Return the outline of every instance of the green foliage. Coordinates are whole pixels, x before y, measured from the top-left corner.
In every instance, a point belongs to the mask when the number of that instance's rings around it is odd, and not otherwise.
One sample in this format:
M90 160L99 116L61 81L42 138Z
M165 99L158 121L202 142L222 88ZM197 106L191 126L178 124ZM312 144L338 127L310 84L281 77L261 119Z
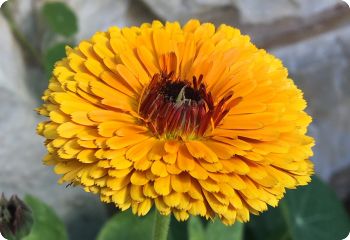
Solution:
M31 208L34 218L34 224L31 233L26 237L22 239L27 240L41 240L45 239L56 240L63 240L68 239L67 233L64 225L60 219L58 218L53 209L37 199L32 196L26 196L24 202Z
M186 239L193 240L226 240L228 239L241 240L243 236L243 224L237 222L234 226L228 227L222 224L219 220L212 222L210 222L204 226L199 217L193 217L187 222L177 222L173 217L170 226L168 239L177 240L177 239L186 240ZM120 240L126 240L130 239L137 240L151 240L152 236L154 220L154 214L150 213L143 217L138 217L132 214L130 210L125 212L119 213L110 219L103 228L98 236L97 240L113 240L117 238Z
M220 220L216 219L215 221L207 223L205 227L199 217L191 217L191 218L188 224L189 232L189 240L226 240L230 239L235 240L239 240L243 239L243 224L237 222L232 226L226 226L222 224Z
M123 212L117 214L109 220L103 228L98 237L97 240L116 240L114 239L123 240L127 240L131 239L136 240L140 239L141 240L151 240L152 238L153 227L154 219L154 213L149 213L144 217L136 217L130 210Z
M319 240L344 239L350 231L350 224L349 219L341 203L332 191L321 181L315 176L312 182L307 186L298 188L297 190L292 190L287 193L286 197L282 200L278 209L272 209L257 217L253 217L252 221L247 224L248 231L247 234L247 239L251 240Z
M68 37L74 35L78 30L77 18L72 10L65 4L61 2L49 2L44 5L42 11L44 17L47 22L48 26L52 29L51 30L58 34Z
M282 216L279 208L271 208L266 212L258 216L251 216L251 220L246 225L245 239L248 240L290 240L290 238L287 226Z
M47 50L45 55L44 58L45 72L46 70L47 77L51 77L50 76L54 68L55 63L66 56L65 47L68 44L62 43L58 43L60 44L57 44Z
M59 2L49 2L45 3L42 9L42 13L46 21L48 26L53 34L53 39L59 35L63 36L65 38L59 37L61 42L53 44L54 41L51 40L48 44L50 47L44 51L43 62L46 75L49 78L54 68L55 63L66 56L65 47L69 43L73 43L71 36L77 33L78 29L77 22L77 18L74 13L66 4Z
M300 188L296 191L289 194L282 204L281 208L283 215L286 220L292 239L304 240L315 239L321 240L336 239L342 239L346 237L349 232L350 228L349 220L341 204L333 192L322 182L318 179L314 178L312 183L307 187Z

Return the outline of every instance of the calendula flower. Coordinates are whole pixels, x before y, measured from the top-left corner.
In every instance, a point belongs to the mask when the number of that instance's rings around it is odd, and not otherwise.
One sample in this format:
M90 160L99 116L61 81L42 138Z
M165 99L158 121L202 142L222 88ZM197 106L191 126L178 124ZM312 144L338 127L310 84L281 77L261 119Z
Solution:
M163 24L158 21L138 27L122 28L112 27L106 32L98 32L89 40L83 41L75 48L66 47L67 57L57 63L48 87L43 96L44 104L38 111L41 115L49 116L49 120L38 125L38 133L45 137L48 154L43 162L54 166L55 173L62 175L60 182L83 186L86 191L99 194L103 202L114 202L122 211L131 208L135 215L146 215L154 204L160 214L167 215L173 213L178 220L186 220L191 215L198 215L208 218L218 217L226 224L233 224L235 220L248 221L250 213L257 214L268 209L267 205L276 206L285 193L285 189L307 184L313 172L313 165L308 158L312 155L313 139L305 134L311 119L304 111L306 104L302 92L294 84L280 60L253 45L248 36L242 36L238 30L224 24L216 29L213 24L191 20L182 27L176 22Z

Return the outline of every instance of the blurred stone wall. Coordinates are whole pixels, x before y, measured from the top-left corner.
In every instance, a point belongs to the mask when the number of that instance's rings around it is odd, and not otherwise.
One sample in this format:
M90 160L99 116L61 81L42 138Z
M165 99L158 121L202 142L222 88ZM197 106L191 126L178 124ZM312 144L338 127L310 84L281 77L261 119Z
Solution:
M105 30L112 25L124 26L135 25L155 19L166 20L178 20L182 23L191 18L197 18L203 21L209 21L218 25L224 23L238 27L244 33L249 34L258 47L266 48L271 52L281 58L298 86L302 88L309 103L308 112L315 118L309 132L316 138L315 156L313 158L317 172L322 178L331 182L340 196L344 198L349 195L350 169L350 10L344 2L334 0L130 0L64 0L75 11L79 19L79 31L76 41L87 38L97 31ZM0 13L0 192L23 194L28 193L38 196L53 206L68 225L72 239L93 239L106 216L105 208L95 197L85 193L81 189L67 188L56 184L57 178L47 167L42 166L41 161L45 151L42 145L43 139L35 135L35 126L40 120L33 110L40 103L39 96L47 84L43 74L25 58L4 17ZM38 10L45 0L11 0L13 4L12 12L20 29L39 52L43 47L45 35L42 31L42 25Z

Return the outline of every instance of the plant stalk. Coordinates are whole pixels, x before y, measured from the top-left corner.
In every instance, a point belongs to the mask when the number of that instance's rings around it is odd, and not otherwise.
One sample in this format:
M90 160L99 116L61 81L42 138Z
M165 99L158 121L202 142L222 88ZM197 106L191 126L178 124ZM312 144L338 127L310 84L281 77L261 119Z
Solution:
M153 240L167 240L168 236L169 227L171 216L171 214L167 215L168 216L162 215L156 210L155 213L155 217L153 233Z
M41 57L34 48L27 40L24 35L20 32L18 27L15 22L11 13L9 9L8 3L3 3L5 4L1 7L1 11L3 15L7 21L12 32L15 38L18 42L27 55L28 56L33 58L37 63L40 67L44 67Z

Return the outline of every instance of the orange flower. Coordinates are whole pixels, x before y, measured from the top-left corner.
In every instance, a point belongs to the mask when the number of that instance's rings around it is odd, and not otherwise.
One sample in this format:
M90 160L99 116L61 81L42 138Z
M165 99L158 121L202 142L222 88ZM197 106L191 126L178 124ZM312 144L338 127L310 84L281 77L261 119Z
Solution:
M48 87L43 98L45 103L37 111L51 119L38 125L38 133L45 137L48 154L44 160L46 164L55 166L54 171L63 177L59 181L83 186L86 191L99 194L103 202L114 202L122 211L131 208L136 215L146 215L154 204L160 213L166 215L173 213L178 220L186 220L191 215L198 215L210 218L217 216L226 224L232 224L236 221L249 221L249 213L257 214L267 209L267 205L276 206L283 196L285 189L307 184L313 172L313 164L308 160L312 153L313 139L305 135L312 118L303 111L306 105L301 92L287 76L287 71L279 60L254 46L247 36L242 36L238 30L222 24L217 30L211 23L201 24L196 20L192 20L182 27L177 22L162 24L158 21L138 27L124 28L111 27L107 32L96 33L91 40L82 42L74 49L67 47L67 57L57 63Z

